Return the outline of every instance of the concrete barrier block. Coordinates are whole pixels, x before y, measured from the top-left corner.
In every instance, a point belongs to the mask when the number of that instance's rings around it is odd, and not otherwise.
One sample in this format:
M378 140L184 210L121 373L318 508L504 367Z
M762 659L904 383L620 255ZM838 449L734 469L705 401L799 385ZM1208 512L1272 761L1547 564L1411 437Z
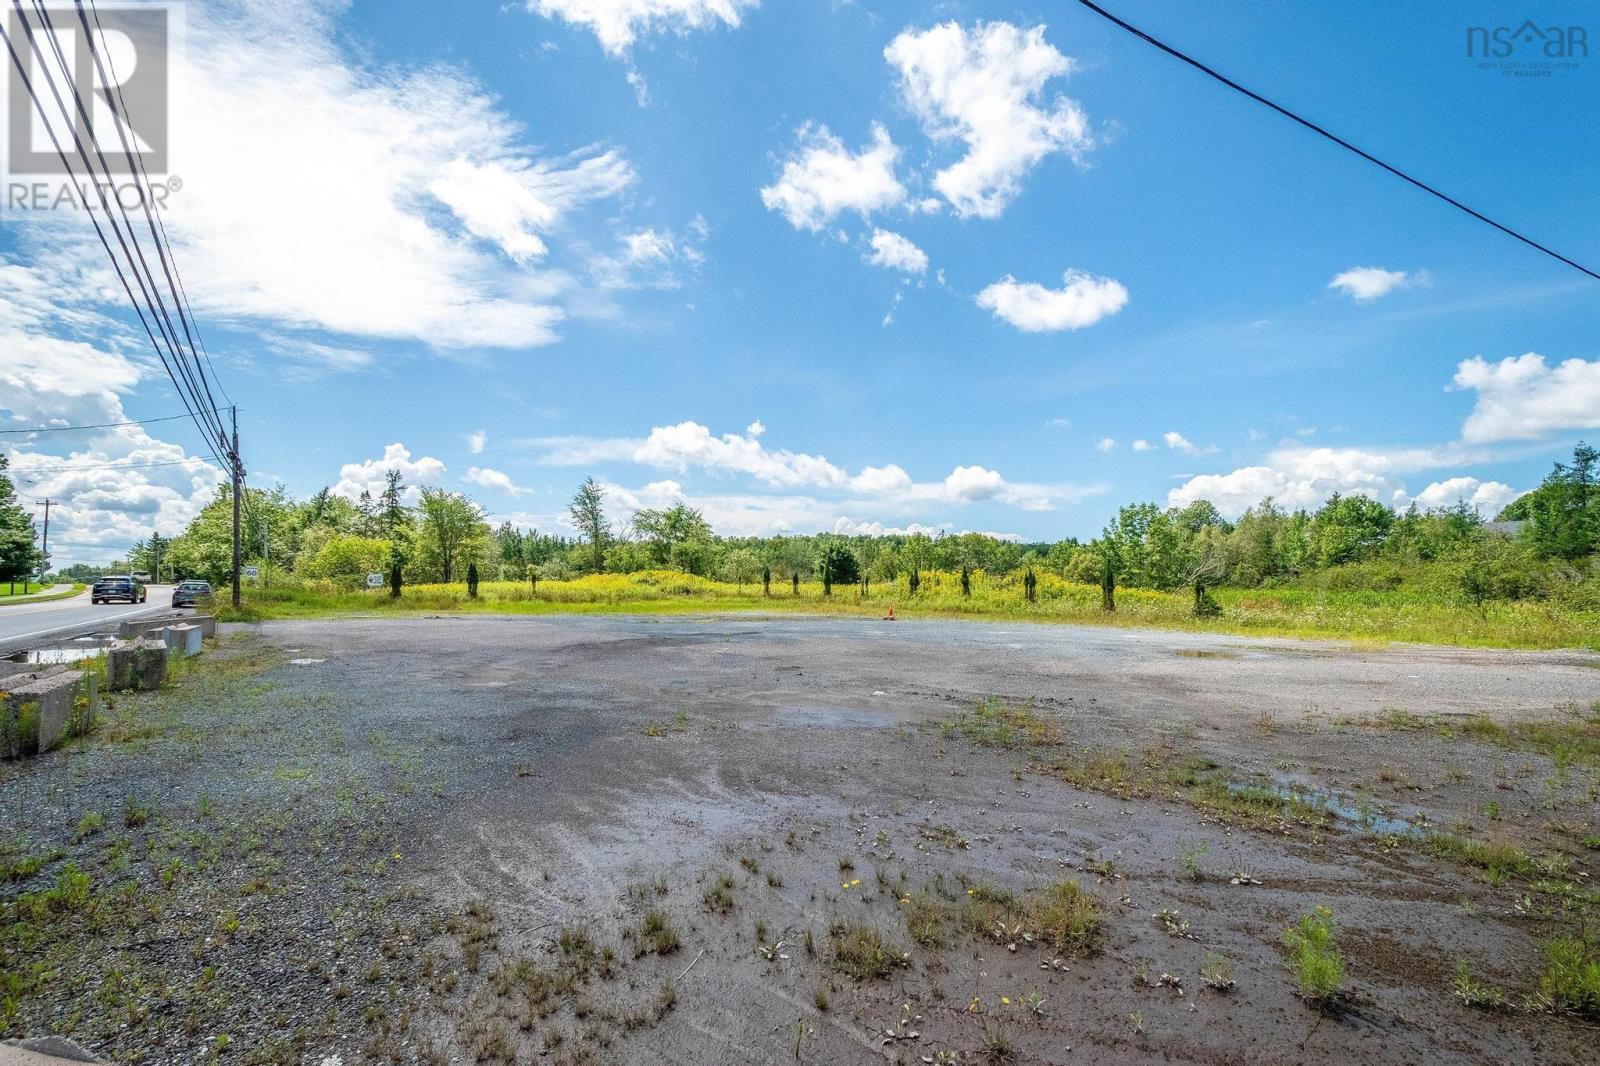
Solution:
M158 638L150 639L142 638L111 648L108 658L108 691L121 691L126 689L151 690L158 688L166 678L168 650L165 641Z
M216 615L204 614L196 614L189 617L190 624L199 625L202 631L204 639L214 639L216 635Z
M92 722L94 697L84 674L64 671L15 685L5 692L0 731L5 756L12 758L51 750L82 726L86 716Z
M186 624L166 626L161 632L170 656L186 656L199 653L202 649L202 629L198 626Z

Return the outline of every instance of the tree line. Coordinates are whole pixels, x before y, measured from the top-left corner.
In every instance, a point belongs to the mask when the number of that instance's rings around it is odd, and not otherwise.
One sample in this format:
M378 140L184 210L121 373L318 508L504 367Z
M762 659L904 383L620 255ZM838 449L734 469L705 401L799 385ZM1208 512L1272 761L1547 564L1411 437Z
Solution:
M380 495L349 500L326 489L298 502L282 488L249 490L243 506L243 538L249 560L270 572L357 587L372 573L401 574L406 584L466 581L470 573L501 581L567 580L587 574L671 570L744 585L820 581L826 586L905 581L914 593L923 574L938 572L1012 576L1047 572L1083 583L1161 590L1194 589L1199 610L1206 587L1270 587L1293 583L1384 590L1431 573L1475 601L1540 597L1572 585L1595 586L1600 534L1600 452L1582 443L1537 488L1515 501L1492 524L1463 501L1445 508L1399 510L1365 496L1335 494L1315 509L1288 509L1267 498L1231 522L1204 500L1179 508L1143 502L1120 507L1096 538L1024 543L976 533L951 534L718 536L700 511L686 504L615 514L600 483L589 477L568 507L572 535L490 525L481 507L459 492L420 486L414 501L398 470L389 472ZM231 554L231 495L225 484L181 535L142 542L122 565L154 571L158 554L164 574L225 582Z

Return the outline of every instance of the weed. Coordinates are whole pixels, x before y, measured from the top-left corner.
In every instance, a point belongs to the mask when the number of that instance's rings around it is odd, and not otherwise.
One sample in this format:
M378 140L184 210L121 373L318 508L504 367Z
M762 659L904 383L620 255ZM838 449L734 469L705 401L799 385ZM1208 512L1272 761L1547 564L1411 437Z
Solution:
M128 828L134 828L142 826L148 822L151 812L149 807L129 797L125 802L123 818L124 826Z
M1203 880L1199 862L1210 851L1210 844L1206 842L1191 842L1180 840L1177 844L1176 855L1187 877L1193 881Z
M980 885L968 890L966 920L972 931L1015 949L1019 943L1041 942L1058 951L1084 951L1091 948L1101 923L1102 908L1097 898L1074 881L1064 880L1019 897L1010 892Z
M1203 959L1200 971L1200 978L1206 986L1220 992L1228 992L1235 986L1230 963L1226 958L1218 954L1208 952Z
M100 812L92 811L84 814L77 823L74 833L74 842L81 842L91 836L96 834L104 828L104 817Z
M1562 937L1546 943L1546 968L1540 977L1539 991L1556 1009L1593 1017L1600 1017L1600 946L1575 937Z
M749 856L741 856L739 860L740 865L746 869L752 875L759 873L760 869L758 861Z
M839 922L829 928L833 944L832 966L837 970L861 981L887 977L896 967L908 965L908 955L879 931L864 924Z
M814 993L813 1001L815 1008L820 1012L824 1012L828 1011L830 1004L830 999L827 991L823 989L819 989Z
M1454 995L1466 1006L1488 1010L1497 1011L1509 1009L1510 1003L1508 996L1504 991L1479 980L1475 977L1467 960L1463 958L1458 960L1453 980Z
M734 885L732 878L726 875L720 875L709 888L705 890L702 897L706 909L714 913L726 915L734 909L735 904L732 892Z
M771 888L778 889L782 888L784 884L782 876L775 871L769 869L766 878L767 883Z
M1283 941L1289 952L1288 965L1297 982L1301 996L1314 1005L1327 1006L1339 996L1343 986L1344 966L1342 957L1333 940L1336 924L1331 911L1325 907L1319 907L1304 916L1284 931Z
M677 951L680 946L680 936L665 913L658 909L652 909L645 912L638 933L641 954L652 953L659 955L666 955Z
M900 904L905 917L908 934L914 942L926 948L942 947L944 940L943 926L946 915L946 907L932 898L920 895L914 896L909 894L901 897Z

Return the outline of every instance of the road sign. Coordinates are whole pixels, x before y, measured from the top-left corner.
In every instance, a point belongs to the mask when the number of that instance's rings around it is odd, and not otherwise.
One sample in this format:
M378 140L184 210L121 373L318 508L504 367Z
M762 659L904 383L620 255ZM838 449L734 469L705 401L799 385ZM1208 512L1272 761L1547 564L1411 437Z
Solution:
M374 572L368 574L366 578L366 585L370 588L379 588L383 586L384 582L384 575L380 573Z
M243 572L244 576L251 579L257 579L260 575L260 570L258 566L251 565L243 567Z

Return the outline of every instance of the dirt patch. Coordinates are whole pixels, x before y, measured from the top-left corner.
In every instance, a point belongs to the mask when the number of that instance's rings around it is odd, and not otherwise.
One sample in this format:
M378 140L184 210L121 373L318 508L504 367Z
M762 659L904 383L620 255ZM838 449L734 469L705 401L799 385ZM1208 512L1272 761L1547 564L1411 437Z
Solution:
M375 619L263 625L161 693L122 699L99 733L54 757L0 768L0 810L20 812L7 860L5 971L29 974L4 1021L11 1034L61 1031L130 1062L238 1054L247 1061L726 1062L1023 1062L1584 1061L1593 1031L1535 998L1547 939L1593 921L1594 813L1600 778L1585 741L1589 668L1435 652L1302 656L1263 641L1227 663L1194 663L1186 635L1113 633L1085 646L1069 632L953 623L885 625L836 619ZM1340 1011L1305 1004L1285 958L1284 929L1321 906L1329 909L1342 965ZM1514 1018L1468 1007L1454 986L1460 961L1514 999ZM89 877L88 903L42 903L62 931L26 919L70 868ZM1442 728L1432 717L1450 711L1551 728Z

